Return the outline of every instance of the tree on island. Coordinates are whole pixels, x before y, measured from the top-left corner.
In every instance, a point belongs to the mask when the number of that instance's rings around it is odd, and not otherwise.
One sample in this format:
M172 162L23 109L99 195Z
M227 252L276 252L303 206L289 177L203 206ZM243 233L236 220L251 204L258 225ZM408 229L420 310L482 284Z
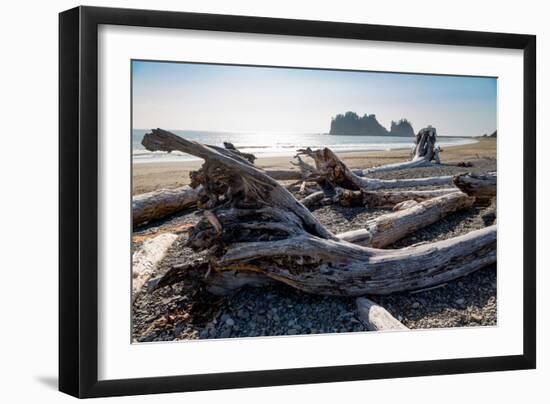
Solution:
M334 117L331 122L330 135L336 135L389 136L414 136L414 131L410 122L406 119L402 119L397 122L393 121L390 132L378 122L374 114L364 114L361 118L355 112L349 111L344 114L339 114Z

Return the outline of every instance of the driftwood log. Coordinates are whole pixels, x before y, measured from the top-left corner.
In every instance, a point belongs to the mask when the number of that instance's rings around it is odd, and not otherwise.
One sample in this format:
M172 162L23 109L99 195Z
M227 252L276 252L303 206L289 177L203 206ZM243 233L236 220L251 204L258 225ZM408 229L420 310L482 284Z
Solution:
M356 305L358 310L359 318L368 330L373 331L404 331L409 329L395 318L386 310L372 301L366 298L356 298Z
M365 178L361 170L351 170L347 166L331 149L325 148L314 150L310 148L298 150L296 157L299 163L295 163L300 169L304 180L316 181L322 186L328 183L335 187L340 187L346 189L372 191L403 188L426 186L453 186L453 176L448 176L406 179L396 179L388 180L369 178ZM303 155L310 157L315 162L315 167L308 164L300 157Z
M396 206L396 211L391 213L376 217L368 221L363 229L349 231L338 235L339 239L360 245L381 248L385 247L413 232L434 223L453 212L470 207L473 203L475 198L469 196L461 192L455 192L427 200L420 203L412 200Z
M132 302L135 302L141 294L144 285L151 277L161 260L163 259L171 245L176 241L178 235L171 233L165 233L147 240L133 253L132 260Z
M381 248L385 247L413 232L434 223L452 213L472 206L475 199L458 190L418 202L413 199L408 199L393 206L394 212L378 216L366 222L364 228L337 234L338 239L360 245ZM318 191L299 201L309 208L325 199L324 192Z
M412 152L412 159L406 162L390 164L371 168L367 170L367 173L390 171L405 169L431 166L431 165L440 163L440 156L439 158L440 148L436 144L437 137L435 128L429 126L420 130L416 136L415 141L415 145Z
M376 191L372 192L366 191L352 191L339 188L333 189L330 195L326 195L326 191L316 191L299 201L310 209L319 204L328 204L337 203L346 207L392 208L402 203L409 203L426 201L434 198L459 192L457 188L449 188L430 190L420 190L398 191L388 192L390 191Z
M208 214L203 217L190 233L187 245L194 249L208 252L206 261L178 266L170 270L159 283L159 287L182 280L186 283L200 282L204 284L224 282L233 274L244 273L263 276L289 285L305 292L326 295L361 296L367 294L384 294L433 286L470 273L496 261L496 226L492 226L450 239L396 250L383 250L361 246L341 240L319 223L306 207L299 202L284 188L264 172L226 152L183 139L169 132L157 129L145 135L142 143L149 150L178 150L203 158L205 162L196 178L201 180L195 185L202 185L200 198L208 201Z
M468 173L455 176L453 180L454 184L465 193L476 198L476 204L485 206L490 205L496 196L497 182L497 178L496 173L482 174L476 174Z
M188 186L185 186L173 189L164 189L134 196L132 200L132 220L134 226L139 225L157 219L163 218L177 212L190 207L196 204L199 198L200 188L192 188Z
M449 188L430 190L389 191L376 191L372 192L360 190L361 191L354 191L337 188L334 198L332 196L333 201L347 207L362 206L373 208L392 208L397 204L411 200L418 202L457 192L457 188Z

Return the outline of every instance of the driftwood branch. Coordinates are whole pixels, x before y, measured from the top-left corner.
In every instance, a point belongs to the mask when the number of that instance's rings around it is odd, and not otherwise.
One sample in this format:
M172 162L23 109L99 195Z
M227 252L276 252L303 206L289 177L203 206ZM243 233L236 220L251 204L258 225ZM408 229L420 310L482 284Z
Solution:
M134 196L132 200L132 220L134 226L165 217L192 206L196 204L199 198L200 188L194 189L188 186L184 186L173 189L164 189Z
M374 302L366 298L356 298L356 304L359 314L359 318L369 331L404 331L409 329L405 326L382 307L378 305Z
M362 296L366 294L384 294L433 286L467 274L496 261L496 225L450 239L398 250L383 250L361 246L340 240L315 219L307 209L274 180L255 167L219 150L180 138L173 134L159 129L144 136L143 145L150 150L179 150L202 158L206 161L197 176L197 186L202 185L201 198L210 201L209 210L219 223L221 232L205 217L190 232L187 245L196 250L208 251L207 260L199 265L191 264L170 270L160 286L179 280L200 280L205 283L222 280L228 274L235 273L258 274L310 293L329 295Z

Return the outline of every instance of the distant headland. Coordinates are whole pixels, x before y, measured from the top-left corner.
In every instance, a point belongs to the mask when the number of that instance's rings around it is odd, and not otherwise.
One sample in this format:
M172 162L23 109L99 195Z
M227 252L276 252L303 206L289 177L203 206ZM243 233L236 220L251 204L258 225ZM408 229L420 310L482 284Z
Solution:
M354 112L349 111L344 114L339 114L332 118L330 131L329 134L334 135L372 136L390 136L413 137L415 134L411 124L408 120L402 119L396 122L392 120L390 132L378 122L374 114L368 115L366 114L360 117Z

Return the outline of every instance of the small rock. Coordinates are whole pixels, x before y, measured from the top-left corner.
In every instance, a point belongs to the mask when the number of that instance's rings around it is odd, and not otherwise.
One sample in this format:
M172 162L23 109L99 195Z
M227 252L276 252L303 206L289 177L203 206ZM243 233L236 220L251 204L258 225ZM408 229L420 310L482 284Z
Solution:
M470 317L471 317L471 320L478 322L478 323L482 321L482 317L478 314L476 313L472 313Z
M458 305L462 305L460 306L464 305L465 301L465 299L463 298L458 298L460 299L456 299L455 302Z
M229 327L231 327L235 325L235 324L234 320L230 317L229 317L225 320L225 324Z
M410 306L414 309L418 309L420 307L420 303L416 301Z
M186 326L185 322L179 322L175 327L173 333L174 336L177 336L182 333Z

